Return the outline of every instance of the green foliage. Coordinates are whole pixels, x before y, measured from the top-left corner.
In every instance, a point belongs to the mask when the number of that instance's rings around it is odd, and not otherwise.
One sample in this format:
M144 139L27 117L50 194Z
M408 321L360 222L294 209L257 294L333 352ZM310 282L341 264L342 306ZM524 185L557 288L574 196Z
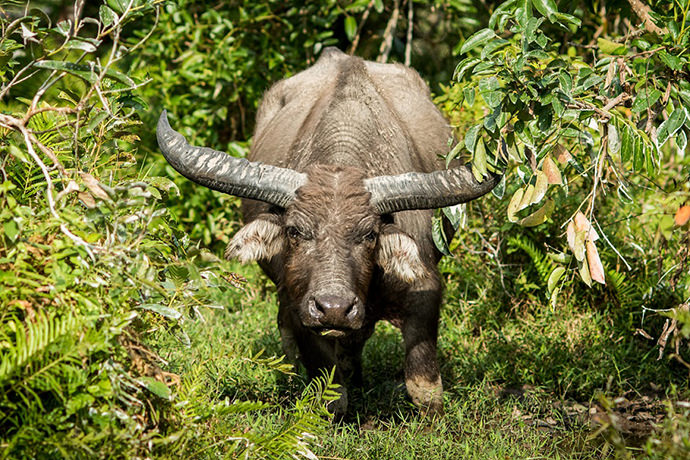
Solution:
M180 192L168 178L151 175L137 167L140 121L139 112L148 108L141 89L152 81L118 71L146 43L148 28L140 36L129 31L142 26L145 17L159 15L159 8L154 1L110 1L91 12L78 2L73 16L55 24L38 11L11 10L0 16L2 54L5 64L0 82L0 229L0 458L129 458L162 454L202 431L202 424L222 418L247 416L275 406L262 402L239 402L204 393L194 382L163 370L146 337L158 329L186 347L192 343L186 329L211 311L233 307L225 302L230 294L243 295L242 279L229 270L228 264L190 241L163 203ZM328 424L327 402L335 398L331 375L311 384L280 420L271 430L235 430L227 451L265 459L309 454L314 437ZM291 372L291 365L257 357L254 362L264 373ZM224 443L231 429L216 438L205 437L204 450ZM181 417L176 410L188 398L193 398Z

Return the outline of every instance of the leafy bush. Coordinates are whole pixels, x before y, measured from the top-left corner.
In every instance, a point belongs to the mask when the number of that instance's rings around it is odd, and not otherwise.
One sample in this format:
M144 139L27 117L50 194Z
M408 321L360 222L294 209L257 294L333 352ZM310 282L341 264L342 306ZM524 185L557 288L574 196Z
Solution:
M219 442L200 428L210 420L232 419L245 414L259 414L272 404L231 401L200 392L179 376L162 369L162 360L147 346L146 335L160 328L189 346L185 325L238 290L240 280L213 254L198 249L179 230L163 202L179 192L173 181L142 172L136 165L139 115L148 105L139 95L150 80L127 75L117 69L150 38L150 29L135 38L129 32L144 16L160 14L155 2L108 1L88 16L78 1L71 16L55 24L38 11L7 10L0 19L3 66L0 109L1 144L0 239L0 443L3 458L75 458L148 456L181 447L192 435L206 450ZM325 403L335 397L330 375L311 384L273 430L224 432L221 439L234 436L224 450L266 458L279 458L291 454L308 456L313 438L328 422ZM290 367L270 360L263 363L264 372L290 372ZM184 403L182 417L175 408Z

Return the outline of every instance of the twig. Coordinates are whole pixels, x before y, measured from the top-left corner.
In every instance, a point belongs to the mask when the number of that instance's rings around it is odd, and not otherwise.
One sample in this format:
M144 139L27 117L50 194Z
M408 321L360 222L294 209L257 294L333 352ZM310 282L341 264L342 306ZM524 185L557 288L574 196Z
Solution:
M413 24L414 13L413 4L413 0L408 0L408 10L407 23L408 27L407 30L406 42L405 55L404 65L408 67L411 65L412 39L413 40Z
M392 49L393 37L395 33L399 16L399 0L394 0L394 9L387 24L379 51L379 55L376 61L383 63L387 62L391 49Z
M353 40L348 54L353 55L360 41L361 33L366 22L375 3L375 0L370 0L370 1L361 17L356 34Z
M652 20L649 14L650 10L651 10L649 6L644 3L640 0L628 0L628 2L637 16L643 20L645 29L649 32L656 34L660 36L668 33L668 29L664 28L659 28Z

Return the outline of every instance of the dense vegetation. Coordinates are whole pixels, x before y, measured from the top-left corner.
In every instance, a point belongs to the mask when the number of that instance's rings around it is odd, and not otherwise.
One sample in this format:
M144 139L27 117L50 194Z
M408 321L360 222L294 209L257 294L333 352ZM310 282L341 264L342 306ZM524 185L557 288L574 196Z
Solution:
M690 156L690 4L689 0L596 2L429 0L289 2L232 0L202 1L107 0L103 2L4 2L0 13L0 458L431 458L687 458L690 454L689 352L690 320ZM336 395L329 375L311 382L281 358L274 291L257 269L221 259L225 244L240 225L237 199L199 188L175 173L157 152L154 124L163 107L176 117L175 124L193 144L211 145L242 157L250 146L253 118L262 93L271 83L309 66L325 46L337 46L367 58L411 63L431 85L436 101L456 129L457 144L450 143L446 158L470 159L478 176L487 169L505 169L505 180L489 198L438 212L436 244L450 255L440 263L447 286L439 342L447 415L434 421L420 419L401 386L402 348L398 331L382 323L365 350L365 388L353 396L353 414L342 423L332 423L325 404ZM450 242L440 230L443 214L460 230Z

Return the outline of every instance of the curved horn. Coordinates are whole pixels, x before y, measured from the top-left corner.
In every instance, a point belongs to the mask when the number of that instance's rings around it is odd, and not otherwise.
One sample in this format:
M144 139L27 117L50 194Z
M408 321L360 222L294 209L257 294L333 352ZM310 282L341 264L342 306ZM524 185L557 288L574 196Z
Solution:
M502 175L492 174L482 182L478 182L472 173L470 166L464 165L462 167L425 173L414 172L391 176L381 176L365 179L365 186L371 194L371 204L380 215L405 210L439 208L470 201L480 197L492 190L501 181Z
M159 119L156 132L159 147L166 159L180 174L193 181L208 188L235 196L262 201L285 208L295 198L295 191L306 182L306 175L293 170L259 163L233 157L224 152L204 147L191 146L182 135L171 128L167 118L167 113L164 109Z

